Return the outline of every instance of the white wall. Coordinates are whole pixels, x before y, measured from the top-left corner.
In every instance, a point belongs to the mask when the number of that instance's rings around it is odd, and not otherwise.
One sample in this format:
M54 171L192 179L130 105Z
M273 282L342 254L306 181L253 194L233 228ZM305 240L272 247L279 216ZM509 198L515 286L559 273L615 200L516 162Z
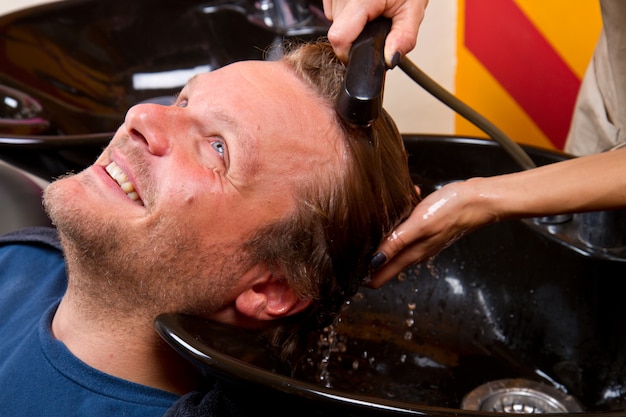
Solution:
M416 48L409 54L408 58L439 84L453 93L456 65L457 0L434 0L429 2L425 18L420 28ZM384 106L395 119L401 132L408 133L437 133L450 134L454 132L454 113L425 91L398 68L388 73L385 89L385 97Z
M456 66L456 30L457 0L435 0L429 2L426 17L420 29L417 46L409 55L410 59L436 81L450 91L454 91L454 78ZM400 69L396 68L388 73L386 85L384 106L395 119L401 132L410 133L452 133L454 129L454 117L452 112L427 93L404 74ZM59 0L0 0L0 15L24 8Z

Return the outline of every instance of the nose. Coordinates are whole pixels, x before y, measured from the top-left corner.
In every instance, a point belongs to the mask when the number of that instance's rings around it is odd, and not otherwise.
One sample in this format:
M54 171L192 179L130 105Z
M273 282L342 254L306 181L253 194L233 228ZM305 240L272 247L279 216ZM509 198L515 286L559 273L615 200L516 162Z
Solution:
M126 115L124 124L131 139L145 142L150 153L159 156L163 156L169 151L171 142L171 135L174 123L170 123L171 119L171 115L169 114L173 107L149 103L136 105L130 108Z

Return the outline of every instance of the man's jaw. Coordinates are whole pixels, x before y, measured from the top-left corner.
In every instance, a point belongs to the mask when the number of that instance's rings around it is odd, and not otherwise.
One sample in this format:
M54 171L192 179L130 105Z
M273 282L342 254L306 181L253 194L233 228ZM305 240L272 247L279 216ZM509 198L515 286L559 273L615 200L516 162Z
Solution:
M115 180L125 194L132 200L143 206L143 202L138 194L135 189L135 186L129 180L127 175L122 170L115 162L111 162L105 167L105 169L109 176Z

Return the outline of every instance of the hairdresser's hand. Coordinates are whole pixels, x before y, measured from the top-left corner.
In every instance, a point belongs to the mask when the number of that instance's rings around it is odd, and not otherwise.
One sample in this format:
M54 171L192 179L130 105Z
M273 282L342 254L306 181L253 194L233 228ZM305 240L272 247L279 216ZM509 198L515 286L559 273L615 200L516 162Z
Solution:
M422 262L433 256L467 233L483 225L496 221L498 216L492 214L474 186L474 179L463 182L451 183L432 193L418 204L408 219L400 225L383 241L373 262L387 259L389 261L378 269L368 286L377 288L381 286L411 264Z
M626 177L623 170L626 165L626 147L617 150L566 160L519 172L452 183L431 194L416 207L410 217L385 239L379 249L388 262L378 269L371 283L371 287L379 287L409 265L426 260L463 235L484 225L498 221L569 213L626 208ZM375 255L372 264L377 263Z
M366 23L381 15L392 19L392 27L385 43L385 59L388 66L393 67L397 64L400 58L412 50L415 46L419 27L423 19L428 0L323 0L324 11L327 18L333 22L328 32L328 38L337 54L342 61L347 62L350 47L362 31Z

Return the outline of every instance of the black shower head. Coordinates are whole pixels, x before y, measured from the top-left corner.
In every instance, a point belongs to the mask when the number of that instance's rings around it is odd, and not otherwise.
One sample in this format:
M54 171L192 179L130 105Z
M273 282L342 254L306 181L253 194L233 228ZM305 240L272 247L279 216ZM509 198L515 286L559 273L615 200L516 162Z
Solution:
M391 19L380 17L366 24L365 28L353 44L350 51L346 75L344 81L344 87L338 98L337 105L337 111L346 122L356 126L368 126L379 116L382 106L386 66L384 55L384 49L385 39L391 28Z

